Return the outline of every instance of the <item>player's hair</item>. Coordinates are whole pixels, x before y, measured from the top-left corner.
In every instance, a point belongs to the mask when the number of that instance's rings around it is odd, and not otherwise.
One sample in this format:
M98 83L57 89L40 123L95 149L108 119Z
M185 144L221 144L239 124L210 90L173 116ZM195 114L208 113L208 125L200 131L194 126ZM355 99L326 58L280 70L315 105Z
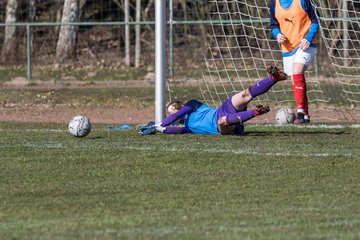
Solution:
M183 106L184 104L180 101L173 101L167 104L167 108L171 106L173 106L175 109L180 110Z
M168 103L166 107L167 109L171 106L172 106L176 109L179 110L184 106L183 102L179 101L173 101L169 103ZM179 119L178 122L178 124L184 124L184 120L183 119Z

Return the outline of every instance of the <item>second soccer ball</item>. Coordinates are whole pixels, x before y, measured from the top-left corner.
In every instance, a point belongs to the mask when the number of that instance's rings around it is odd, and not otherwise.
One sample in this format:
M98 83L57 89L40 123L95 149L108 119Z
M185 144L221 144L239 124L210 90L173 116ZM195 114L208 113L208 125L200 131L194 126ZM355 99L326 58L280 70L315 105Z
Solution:
M292 109L285 107L280 109L279 109L276 114L276 123L282 125L286 124L290 124L294 123L295 117L294 111Z

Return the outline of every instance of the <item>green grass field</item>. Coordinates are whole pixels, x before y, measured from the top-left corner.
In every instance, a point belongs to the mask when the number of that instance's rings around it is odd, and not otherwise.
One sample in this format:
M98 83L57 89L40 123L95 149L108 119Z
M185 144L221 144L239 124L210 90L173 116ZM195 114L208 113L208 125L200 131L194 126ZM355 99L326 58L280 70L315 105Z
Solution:
M360 189L359 185L360 167L360 130L355 128L311 128L248 126L246 136L165 135L139 136L136 130L110 131L103 125L94 125L90 135L82 139L73 138L67 131L65 124L36 124L0 123L0 204L0 239L360 239Z

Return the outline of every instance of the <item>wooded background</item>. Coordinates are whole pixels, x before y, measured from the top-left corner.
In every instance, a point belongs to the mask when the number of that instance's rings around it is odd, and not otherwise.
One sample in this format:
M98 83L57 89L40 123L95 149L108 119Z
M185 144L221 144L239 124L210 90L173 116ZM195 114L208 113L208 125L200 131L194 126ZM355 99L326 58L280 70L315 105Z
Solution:
M117 65L133 65L140 66L141 44L146 49L142 55L146 54L148 44L153 50L153 25L139 27L123 26L94 26L51 26L31 27L31 43L32 59L34 64L64 64ZM154 17L154 1L126 0L66 0L62 1L56 0L9 0L0 2L0 23L42 23L79 22L103 22L128 21L151 21ZM24 63L26 56L26 28L20 26L14 27L13 26L0 27L1 65L15 65ZM130 60L130 48L133 53L137 47L137 59ZM142 63L146 62L147 58L143 58ZM130 42L125 42L125 36ZM138 39L134 38L137 33Z
M0 2L0 23L27 23L94 22L93 26L31 26L31 57L34 65L47 65L51 64L64 65L77 65L81 66L88 65L117 67L122 66L141 66L153 64L154 52L154 24L123 26L118 25L110 26L100 26L95 23L100 22L143 21L154 21L154 0L8 0ZM5 66L24 65L26 61L26 26L2 26L0 30L1 65ZM205 25L184 25L175 27L173 33L175 52L177 47L181 47L180 55L188 51L195 57L199 48L206 46L208 30ZM216 9L215 4L204 0L187 1L183 0L173 0L174 20L208 20L208 13L212 11L226 11L223 9ZM249 14L253 11L260 11L255 7L250 9L248 6L259 4L257 0L247 0L247 6L239 1L231 3L242 9L236 10ZM330 8L338 9L338 0L329 0L325 3ZM191 57L181 56L181 61L184 65L188 61L190 65L193 61ZM267 10L259 14L264 18L268 18ZM322 16L330 18L337 15L329 12L329 16ZM354 7L360 8L359 3L354 3ZM242 31L240 27L235 31ZM229 32L233 31L231 26ZM266 4L266 0L261 4Z

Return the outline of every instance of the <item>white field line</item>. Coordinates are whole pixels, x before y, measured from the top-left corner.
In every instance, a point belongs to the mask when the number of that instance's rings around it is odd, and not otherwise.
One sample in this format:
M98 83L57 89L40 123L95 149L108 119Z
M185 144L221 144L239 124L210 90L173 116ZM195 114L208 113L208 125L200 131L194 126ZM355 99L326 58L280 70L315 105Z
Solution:
M345 125L337 124L333 125L323 124L315 125L317 124L310 124L298 125L290 124L286 125L270 124L263 125L259 124L251 126L266 126L284 128L293 128L291 127L298 128L304 128L317 129L315 128L324 129L336 129L351 128L356 129L360 128L360 124Z
M96 236L109 236L124 237L145 236L154 235L159 236L171 234L202 234L210 231L223 232L231 232L235 233L240 232L257 232L260 230L258 229L265 230L292 229L298 229L307 225L310 225L311 223L304 224L299 222L284 224L277 224L265 223L257 226L253 225L249 225L245 220L235 225L209 225L187 226L171 226L136 228L125 228L121 229L109 228L105 230L95 230L92 234ZM20 220L15 223L11 222L7 222L1 225L0 229L14 229L19 227L32 229L41 227L57 225L63 221L57 220L38 221L35 223L31 223ZM360 223L360 219L354 219L334 220L312 223L313 226L320 227L337 227L341 226L344 227L349 226L353 227ZM117 221L116 219L98 219L95 223L102 223L106 224L108 222L113 223ZM91 220L89 221L85 220L85 224L92 224L95 222ZM74 220L67 223L70 224L74 224ZM295 207L294 210L299 211Z
M255 152L249 149L215 149L217 148L209 149L204 149L200 150L196 148L169 148L163 147L161 151L172 152L192 152L196 153L202 151L200 152L217 153L223 153L239 155L269 156L302 157L325 157L323 158L332 157L354 157L357 159L358 157L354 156L350 153L341 153L337 154L329 153L323 153L305 154L301 153L279 152L268 153L259 152ZM283 128L289 127L312 128L328 128L332 129L345 128L360 128L360 124L356 124L352 125L306 125L296 126L292 125L286 126L278 126ZM43 144L39 145L31 143L18 144L18 146L26 147L41 148L64 148L63 144L59 143L48 143L44 142ZM22 129L16 130L0 129L0 131L21 132L66 132L69 130L61 129ZM158 151L158 148L154 147L145 147L123 146L119 145L121 146L116 146L117 149L126 149L140 151ZM97 146L101 149L108 150L113 148L101 146ZM275 125L262 125L265 126L270 126L274 127ZM3 146L0 148L4 148L7 146ZM93 129L96 130L103 130L101 129Z
M264 125L260 124L257 124L253 125L249 125L250 128L251 126L268 127L290 128L294 127L297 128L308 128L313 129L311 128L328 129L333 129L352 128L356 129L360 128L360 124L344 125L339 124L331 125L323 124L317 125L313 124L309 125L308 124L304 125L286 125L266 124ZM68 132L68 130L66 129L45 129L47 128L41 129L18 129L20 130L12 129L13 130L5 129L1 129L0 127L0 131L15 132ZM103 130L100 128L96 129L92 129L95 130ZM103 128L106 130L108 129Z
M307 157L319 157L323 158L334 157L347 157L351 158L360 159L359 157L355 156L351 153L339 153L335 154L331 153L318 153L310 154L283 152L265 152L267 153L259 152L255 152L250 149L215 149L217 148L209 149L202 149L186 147L179 148L167 148L165 145L160 151L164 152L184 152L197 153L201 152L210 153L219 153L239 155L244 155L261 156L265 157L268 156L291 157L296 157L300 158ZM119 150L121 149L126 150L142 151L151 152L159 151L159 148L157 147L147 147L143 146L141 147L118 145L115 144L113 147L110 147L102 145L96 147L97 149L110 150L115 148ZM23 147L35 148L40 149L57 149L68 148L65 146L61 143L52 143L44 142L41 144L35 144L28 142L21 144L15 144L16 146ZM0 148L5 148L10 147L3 144ZM82 146L75 146L75 148L80 147ZM14 143L10 146L14 147Z
M223 153L239 155L244 155L265 156L269 156L302 157L325 157L323 158L332 157L352 157L354 156L350 153L343 153L339 154L325 153L303 154L299 154L287 152L264 153L254 152L253 150L245 149L202 149L200 150L196 148L167 148L165 147L161 149L161 151L172 152L191 152L196 153L200 152L215 153ZM159 151L158 148L144 147L122 146L118 146L118 148L133 150L140 151Z
M127 236L148 235L183 234L192 234L196 233L198 234L205 233L209 231L226 232L256 232L260 230L258 229L277 230L279 227L289 229L294 229L305 225L296 223L290 224L268 224L264 225L256 226L247 225L245 220L241 225L235 226L218 225L202 226L184 227L174 226L163 227L153 228L155 227L146 228L120 229L109 229L102 233L98 232L97 234L101 235L105 233L110 233L114 234L119 237L123 236ZM360 219L345 219L347 220L332 221L326 222L314 223L313 225L317 227L325 227L348 226L352 226L356 225L360 223Z
M19 130L15 129L10 130L8 129L0 129L0 131L7 132L68 132L68 130L62 129L49 129L43 128L45 129L17 129Z

